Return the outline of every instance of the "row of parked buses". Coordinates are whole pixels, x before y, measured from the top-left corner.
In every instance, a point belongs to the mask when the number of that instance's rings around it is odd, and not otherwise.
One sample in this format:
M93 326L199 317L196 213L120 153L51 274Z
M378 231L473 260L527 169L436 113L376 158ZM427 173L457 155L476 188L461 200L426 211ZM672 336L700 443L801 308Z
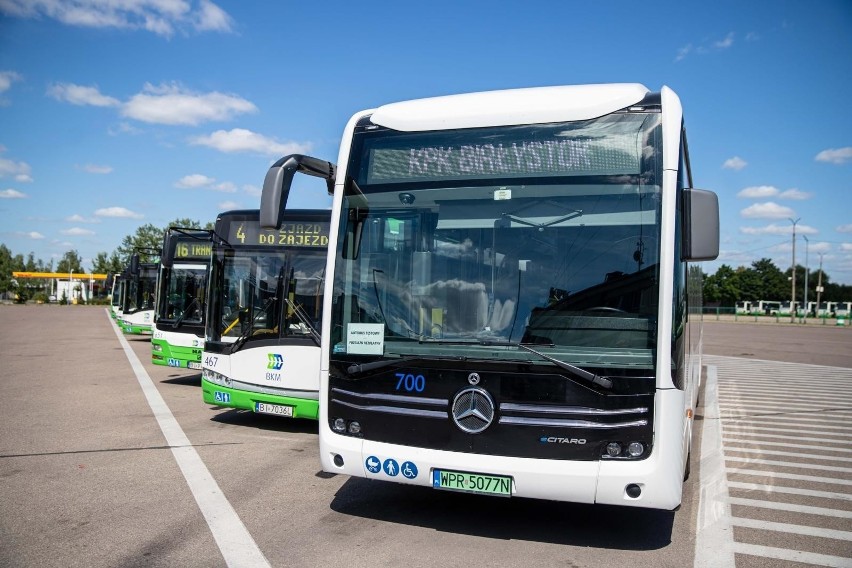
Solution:
M852 302L824 302L808 301L806 313L799 302L783 301L762 301L737 301L735 307L735 313L739 315L791 315L794 309L796 314L802 316L827 318L848 317L852 308Z
M539 88L477 93L395 103L356 113L345 127L337 164L302 155L282 157L266 174L259 209L221 213L211 234L170 231L164 241L155 303L152 355L154 363L201 369L204 402L279 416L318 419L321 468L328 472L463 492L666 509L677 508L689 466L693 422L701 374L701 271L691 264L718 255L718 203L714 193L694 188L680 100L668 87L654 93L638 83ZM333 201L331 210L295 210L287 205L291 182L300 173L322 178ZM141 287L142 268L131 266L119 293L132 294Z

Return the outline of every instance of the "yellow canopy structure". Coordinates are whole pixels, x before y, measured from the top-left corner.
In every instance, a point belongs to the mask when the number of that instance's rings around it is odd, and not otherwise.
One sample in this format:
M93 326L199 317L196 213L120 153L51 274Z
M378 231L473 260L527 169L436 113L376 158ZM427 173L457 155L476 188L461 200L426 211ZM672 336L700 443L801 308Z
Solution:
M106 280L108 274L96 273L73 273L65 272L61 273L51 272L36 272L14 271L12 273L13 278L30 278L34 279L57 278L68 278L70 276L75 279L86 280Z

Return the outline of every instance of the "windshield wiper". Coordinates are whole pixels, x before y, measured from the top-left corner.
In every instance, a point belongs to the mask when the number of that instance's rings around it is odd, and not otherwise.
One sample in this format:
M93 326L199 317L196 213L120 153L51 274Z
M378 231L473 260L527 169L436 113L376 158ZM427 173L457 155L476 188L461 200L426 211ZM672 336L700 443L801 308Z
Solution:
M409 355L407 356L401 356L391 359L381 359L366 363L350 365L347 369L348 374L359 374L365 372L382 368L396 364L426 359L439 359L443 361L450 360L464 361L468 358L465 356L445 356L423 355Z
M198 298L193 298L192 302L185 308L181 314L175 321L173 324L173 328L176 329L180 326L193 306L199 304Z
M420 342L425 343L451 344L460 345L476 345L502 347L516 347L532 353L548 361L569 372L573 375L591 383L607 389L612 389L612 382L609 378L602 377L596 374L540 352L523 343L496 340L442 340L424 340ZM553 343L545 343L543 344L533 344L545 347L554 347Z
M284 298L286 303L293 311L293 312L298 318L307 328L314 342L320 347L321 337L310 321L309 317L305 314L303 309L288 298Z
M348 374L358 374L403 362L408 362L420 359L423 359L423 356L403 356L393 359L381 359L367 363L357 364L352 364L347 369Z
M231 354L236 352L245 344L254 328L254 324L259 315L266 313L267 310L271 304L276 298L272 297L267 299L263 306L252 314L253 315L246 328L232 345L229 352Z

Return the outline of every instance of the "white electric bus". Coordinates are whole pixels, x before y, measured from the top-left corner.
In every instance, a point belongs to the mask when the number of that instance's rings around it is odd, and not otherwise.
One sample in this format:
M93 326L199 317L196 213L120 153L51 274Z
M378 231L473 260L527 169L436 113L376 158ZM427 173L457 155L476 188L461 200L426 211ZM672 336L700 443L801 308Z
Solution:
M205 331L204 316L206 292L212 245L212 231L171 227L165 232L160 264L155 307L152 341L152 363L174 367L200 370Z
M202 357L202 390L204 403L283 417L318 419L320 353L320 331L330 216L330 210L288 210L276 230L260 230L257 209L219 214L214 230L204 349Z
M701 373L701 271L689 263L718 256L718 202L714 193L693 188L680 100L669 87L655 94L637 83L539 88L467 94L391 104L355 114L344 131L336 173L323 323L319 432L322 469L328 472L464 492L667 509L680 505ZM268 172L262 193L261 226L274 226L274 211L284 207L292 176L278 163Z

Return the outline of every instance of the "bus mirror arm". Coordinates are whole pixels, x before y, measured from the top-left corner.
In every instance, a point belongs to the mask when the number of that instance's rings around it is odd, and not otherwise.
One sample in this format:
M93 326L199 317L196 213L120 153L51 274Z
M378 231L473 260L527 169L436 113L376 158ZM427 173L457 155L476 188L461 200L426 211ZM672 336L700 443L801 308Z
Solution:
M278 229L281 225L286 207L293 178L297 172L325 179L329 194L333 193L335 174L335 164L308 156L297 154L292 154L284 157L271 166L265 177L261 195L260 224L262 228L271 229Z

